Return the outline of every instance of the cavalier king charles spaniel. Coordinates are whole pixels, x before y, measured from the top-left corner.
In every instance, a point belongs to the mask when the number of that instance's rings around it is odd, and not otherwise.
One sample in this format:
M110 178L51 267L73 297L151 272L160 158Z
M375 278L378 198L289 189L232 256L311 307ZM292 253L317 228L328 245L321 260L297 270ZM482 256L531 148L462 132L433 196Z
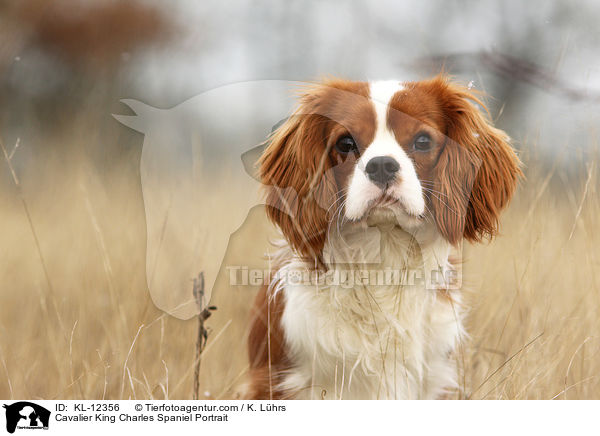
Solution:
M511 198L521 173L518 159L504 132L492 126L481 110L485 108L474 92L442 76L415 82L360 82L332 79L302 89L297 110L273 132L258 165L262 183L267 186L266 213L282 234L272 258L270 283L260 290L253 307L248 344L251 374L244 396L254 399L441 399L458 386L457 365L452 353L465 335L463 324L465 311L460 292L460 250L463 240L480 241L497 233L499 214Z

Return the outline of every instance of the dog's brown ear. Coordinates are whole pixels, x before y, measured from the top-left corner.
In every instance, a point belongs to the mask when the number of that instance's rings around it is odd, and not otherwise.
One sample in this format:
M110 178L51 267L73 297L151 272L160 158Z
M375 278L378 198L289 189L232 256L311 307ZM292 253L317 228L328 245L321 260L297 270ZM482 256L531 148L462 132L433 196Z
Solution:
M509 143L509 138L504 132L494 127L474 104L486 107L466 88L449 83L447 79L439 77L432 80L429 84L436 92L447 123L446 142L434 170L434 179L437 193L432 196L432 210L440 232L451 244L458 244L463 237L470 241L480 241L485 238L494 236L497 231L500 211L509 201L515 190L518 178L522 175L519 160Z
M328 211L321 205L334 204L337 186L331 171L331 163L326 144L326 131L328 119L310 108L317 96L308 93L301 100L301 107L277 129L273 133L259 163L259 173L262 183L267 186L266 210L268 216L281 230L292 246L301 256L312 259L320 259L328 228Z

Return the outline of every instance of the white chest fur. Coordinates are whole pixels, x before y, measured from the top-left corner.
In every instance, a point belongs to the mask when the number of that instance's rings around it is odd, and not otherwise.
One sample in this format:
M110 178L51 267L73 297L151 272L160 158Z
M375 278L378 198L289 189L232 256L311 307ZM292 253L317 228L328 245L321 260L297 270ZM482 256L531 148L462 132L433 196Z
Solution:
M383 232L376 251L362 245L362 253L380 251L382 261L377 264L330 263L331 271L343 271L328 283L280 282L276 288L285 295L285 310L282 317L282 324L293 367L285 379L282 387L298 392L296 398L359 399L434 399L444 393L446 389L456 387L456 364L449 356L463 333L459 291L450 291L444 295L421 280L412 281L408 278L390 279L389 271L412 271L431 267L431 258L438 268L448 269L448 248L437 239L433 242L421 242L420 249L414 250L414 238L397 228ZM309 267L301 260L290 256L280 272L305 270ZM344 243L345 255L336 247L330 247L330 258L347 257L348 252L354 253L352 238L345 238ZM354 242L375 240L357 237Z

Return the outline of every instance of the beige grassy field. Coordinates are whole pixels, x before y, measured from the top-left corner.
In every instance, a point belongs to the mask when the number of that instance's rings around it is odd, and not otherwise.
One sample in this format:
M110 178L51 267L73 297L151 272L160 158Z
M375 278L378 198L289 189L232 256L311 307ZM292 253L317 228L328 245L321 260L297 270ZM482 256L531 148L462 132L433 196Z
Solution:
M4 159L0 160L0 219L0 398L10 399L63 399L192 398L197 320L180 321L155 309L146 286L144 212L134 153L129 153L121 166L102 171L90 169L80 157L59 158L54 154L40 154L27 169L17 168L20 187L16 186ZM456 357L462 388L455 398L492 399L600 399L600 235L597 158L569 178L558 170L542 169L535 154L523 153L527 177L510 207L503 216L501 234L492 244L465 247L464 282L470 313L467 324L470 337ZM226 273L222 271L211 301L219 308L208 321L210 333L201 363L200 398L231 398L247 367L245 340L249 306L256 289L229 286ZM267 250L270 228L261 209L255 209L228 247L229 262L262 266L261 254Z

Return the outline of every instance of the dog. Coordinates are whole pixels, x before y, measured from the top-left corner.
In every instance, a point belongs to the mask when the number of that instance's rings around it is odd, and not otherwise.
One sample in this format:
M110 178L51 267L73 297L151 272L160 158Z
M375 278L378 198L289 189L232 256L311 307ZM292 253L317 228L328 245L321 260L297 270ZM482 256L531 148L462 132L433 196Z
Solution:
M262 182L267 188L266 214L282 233L271 259L271 281L259 291L253 306L248 342L250 369L245 395L249 399L439 399L458 387L456 364L451 355L466 335L463 325L465 310L460 291L460 249L464 240L475 242L493 237L498 231L499 214L512 197L521 174L520 162L506 133L492 126L485 114L486 109L474 91L440 75L428 80L412 82L365 82L331 79L302 88L298 108L271 136L257 166Z

